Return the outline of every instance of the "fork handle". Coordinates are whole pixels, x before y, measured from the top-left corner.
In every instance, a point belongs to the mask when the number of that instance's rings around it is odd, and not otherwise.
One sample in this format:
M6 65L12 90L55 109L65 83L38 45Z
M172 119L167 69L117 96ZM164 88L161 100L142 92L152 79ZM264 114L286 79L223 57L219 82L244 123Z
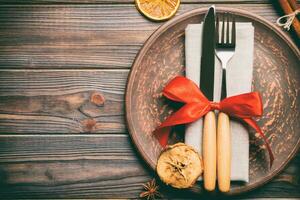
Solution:
M216 117L214 112L212 111L211 111L206 114L204 118L203 129L203 158L204 172L203 176L204 184L204 188L208 191L212 191L215 189L216 183L216 164L217 166L216 159L216 129Z
M228 192L230 189L231 164L231 139L230 122L229 117L226 113L220 112L218 116L217 138L217 164L218 184L219 190L222 192Z

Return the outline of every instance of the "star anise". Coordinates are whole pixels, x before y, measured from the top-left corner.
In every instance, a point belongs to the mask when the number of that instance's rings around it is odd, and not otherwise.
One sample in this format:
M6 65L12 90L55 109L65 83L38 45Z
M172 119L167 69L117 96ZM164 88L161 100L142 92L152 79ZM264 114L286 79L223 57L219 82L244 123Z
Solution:
M156 185L156 181L153 177L153 179L149 181L145 184L143 184L143 188L144 186L145 191L140 194L140 198L144 198L148 200L155 200L157 198L161 198L162 196L162 195L159 191L158 193L159 186Z

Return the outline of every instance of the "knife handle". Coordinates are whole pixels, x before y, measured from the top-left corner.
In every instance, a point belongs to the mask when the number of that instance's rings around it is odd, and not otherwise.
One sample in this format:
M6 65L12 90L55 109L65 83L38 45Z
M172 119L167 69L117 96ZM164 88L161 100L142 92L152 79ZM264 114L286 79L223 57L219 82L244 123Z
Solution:
M228 192L230 189L231 164L231 139L230 122L229 117L226 113L220 112L218 116L217 138L217 162L218 186L220 191L223 192Z
M211 111L206 114L204 118L203 133L203 157L204 173L203 177L204 181L204 188L208 191L212 191L215 189L216 183L216 176L217 158L216 153L217 149L216 132L216 117L214 112L212 111Z

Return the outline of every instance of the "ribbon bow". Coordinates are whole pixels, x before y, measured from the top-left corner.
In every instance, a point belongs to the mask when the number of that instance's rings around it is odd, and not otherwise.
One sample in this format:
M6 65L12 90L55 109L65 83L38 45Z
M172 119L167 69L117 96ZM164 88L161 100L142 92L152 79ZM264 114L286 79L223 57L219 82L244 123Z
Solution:
M185 124L193 122L200 118L210 111L213 110L219 110L231 116L235 117L240 118L253 128L259 133L265 144L269 154L270 160L270 167L273 164L274 156L267 140L260 128L252 118L253 117L258 117L262 116L263 108L261 98L258 92L252 92L229 97L224 99L220 102L212 102L208 100L200 90L196 84L190 80L186 78L181 76L177 76L167 84L163 91L163 95L170 99L174 101L179 102L185 103L186 104L176 112L170 116L158 127L154 133L160 144L164 147L167 145L168 139L170 133L168 129L172 126L181 124Z

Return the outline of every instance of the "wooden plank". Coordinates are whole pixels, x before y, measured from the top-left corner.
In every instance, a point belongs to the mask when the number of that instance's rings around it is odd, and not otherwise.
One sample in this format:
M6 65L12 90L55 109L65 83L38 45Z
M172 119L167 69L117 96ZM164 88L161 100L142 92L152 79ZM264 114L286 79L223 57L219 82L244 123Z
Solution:
M125 133L124 110L124 93L128 70L72 70L12 70L8 71L2 70L0 73L0 133L79 133L83 132L90 133L97 133L114 132ZM103 103L102 97L105 99Z
M0 0L0 4L48 4L65 3L70 4L74 3L75 4L105 4L128 3L133 4L135 0ZM265 3L270 3L270 1L268 0L181 0L182 3L194 3L211 4L216 3L214 4L221 3L229 3L227 4L237 3L241 4L254 3L261 4Z
M133 151L127 136L116 136L106 135L99 137L74 136L76 137L56 136L36 137L32 136L16 137L1 137L0 154L0 170L1 174L0 189L0 194L1 198L86 198L110 198L123 197L121 198L137 197L142 188L141 184L150 178L136 156Z
M138 51L146 40L151 34L161 23L152 22L143 17L136 9L134 5L119 4L115 5L21 5L8 5L0 7L0 68L5 69L39 69L43 68L50 69L73 69L78 68L95 69L130 68L133 61ZM278 16L272 6L268 4L236 4L228 5L220 4L220 6L225 6L245 9L250 10L259 15L264 17L274 23ZM189 10L201 7L209 6L205 4L182 4L178 13L179 14Z
M146 39L146 35L150 35L150 31L137 31L134 33L130 31L114 31L110 33L105 32L93 33L82 32L77 34L68 33L67 35L58 31L53 33L45 31L40 31L38 36L30 35L33 33L14 33L0 36L4 41L5 36L7 39L0 49L0 68L9 69L39 69L43 68L50 69L72 69L76 68L89 69L115 69L130 68L133 61L142 44ZM40 41L35 40L37 37L43 37ZM17 40L18 37L21 41L13 43L13 40ZM43 44L44 42L49 44Z
M10 135L0 136L0 195L3 199L14 198L95 198L137 198L142 189L142 184L149 180L153 175L141 160L131 143L128 135L85 135L69 136L57 135L53 136L49 135L38 136L32 135L12 136ZM275 181L240 198L267 197L300 197L299 183L291 184L286 181L280 182ZM285 171L281 176L285 176L290 178L299 176L300 154ZM184 198L194 197L186 192L173 192L162 186L162 192L166 198Z
M115 4L106 4L104 5L2 5L0 11L0 21L3 28L8 29L21 29L30 30L30 28L34 28L34 30L38 30L57 31L61 30L68 31L68 30L79 31L128 30L132 31L141 30L152 30L164 22L152 22L141 15L136 9L135 5L121 4L113 5ZM251 10L255 14L265 17L273 22L278 17L272 5L270 4L229 4L231 5L223 4L218 4L217 7L222 6L247 10ZM183 12L197 8L206 7L210 5L194 4L182 4L177 14L178 15Z

